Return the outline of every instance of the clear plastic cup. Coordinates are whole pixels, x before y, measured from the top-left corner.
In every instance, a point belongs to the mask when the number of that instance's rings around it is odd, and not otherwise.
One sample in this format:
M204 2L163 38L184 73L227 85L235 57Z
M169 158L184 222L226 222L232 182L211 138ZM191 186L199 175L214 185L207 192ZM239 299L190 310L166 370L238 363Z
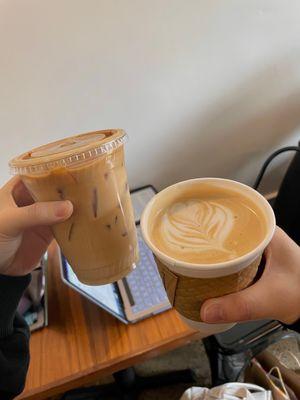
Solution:
M116 129L92 132L73 136L38 147L11 160L9 164L11 172L15 175L19 175L35 201L47 201L67 199L73 203L74 211L71 217L66 221L53 226L53 233L64 254L81 282L92 285L106 284L120 279L132 271L138 258L137 239L133 212L127 179L127 174L124 162L124 144L127 137L125 131Z

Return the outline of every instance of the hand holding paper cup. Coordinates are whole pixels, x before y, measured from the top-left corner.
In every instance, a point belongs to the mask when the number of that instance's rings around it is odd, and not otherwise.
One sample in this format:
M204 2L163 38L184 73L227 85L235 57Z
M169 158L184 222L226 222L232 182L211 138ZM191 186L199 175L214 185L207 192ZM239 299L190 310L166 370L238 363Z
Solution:
M208 324L200 321L200 308L204 301L208 299L239 291L251 285L256 275L263 251L272 238L275 227L275 216L268 202L257 192L244 184L229 180L216 178L199 178L178 183L165 189L156 195L148 204L141 218L142 233L147 244L152 250L170 302L188 325L207 334L217 333L231 328L235 324Z

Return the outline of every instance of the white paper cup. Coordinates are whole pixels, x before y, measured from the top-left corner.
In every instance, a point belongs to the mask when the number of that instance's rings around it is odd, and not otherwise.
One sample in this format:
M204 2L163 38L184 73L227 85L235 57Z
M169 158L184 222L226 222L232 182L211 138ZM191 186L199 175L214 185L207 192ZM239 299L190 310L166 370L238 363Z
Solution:
M200 318L200 309L203 302L208 299L239 291L251 285L256 274L264 250L272 238L275 228L275 218L272 208L263 196L248 186L235 181L218 178L199 178L181 182L166 188L152 198L142 214L141 223L142 233L145 241L152 251L154 255L170 302L175 308L184 322L191 327L208 335L228 330L236 324L211 324L203 323ZM151 237L151 223L157 214L157 212L168 205L168 198L185 191L193 186L203 183L209 183L235 191L252 200L261 211L265 220L267 229L265 236L256 248L244 255L228 261L211 264L198 264L185 262L168 256L156 247Z

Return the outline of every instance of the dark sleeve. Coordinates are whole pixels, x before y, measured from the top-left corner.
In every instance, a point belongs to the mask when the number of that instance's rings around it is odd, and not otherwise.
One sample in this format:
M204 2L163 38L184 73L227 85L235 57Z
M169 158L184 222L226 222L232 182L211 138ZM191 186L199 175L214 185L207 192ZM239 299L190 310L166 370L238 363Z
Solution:
M0 275L0 400L9 400L21 393L24 388L26 375L29 363L29 329L24 319L16 312L19 301L24 291L29 284L31 279L30 275L15 277Z

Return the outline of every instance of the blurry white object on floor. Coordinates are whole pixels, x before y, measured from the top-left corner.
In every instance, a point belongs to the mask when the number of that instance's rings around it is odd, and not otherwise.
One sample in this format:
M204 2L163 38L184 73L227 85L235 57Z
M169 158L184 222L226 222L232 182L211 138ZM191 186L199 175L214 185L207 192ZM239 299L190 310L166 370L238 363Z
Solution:
M211 389L199 387L193 387L185 391L180 400L272 400L272 396L270 391L267 391L259 386L251 384L241 383L226 383L228 384L221 385Z

